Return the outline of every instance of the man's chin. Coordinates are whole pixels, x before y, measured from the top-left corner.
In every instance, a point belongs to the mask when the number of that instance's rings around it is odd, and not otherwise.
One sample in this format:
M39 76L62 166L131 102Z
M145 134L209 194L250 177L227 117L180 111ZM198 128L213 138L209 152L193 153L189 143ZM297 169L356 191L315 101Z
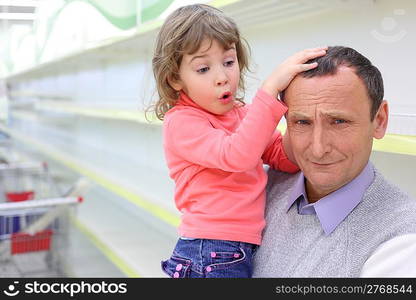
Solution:
M332 190L334 187L339 186L335 183L342 181L340 180L339 179L339 173L333 171L330 166L323 168L311 168L309 171L304 173L307 179L312 186L317 188L321 190Z
M319 197L323 197L335 191L341 187L343 185L339 185L335 184L334 180L321 180L324 178L318 179L314 179L311 181L309 181L309 189L316 192L314 193L321 196Z

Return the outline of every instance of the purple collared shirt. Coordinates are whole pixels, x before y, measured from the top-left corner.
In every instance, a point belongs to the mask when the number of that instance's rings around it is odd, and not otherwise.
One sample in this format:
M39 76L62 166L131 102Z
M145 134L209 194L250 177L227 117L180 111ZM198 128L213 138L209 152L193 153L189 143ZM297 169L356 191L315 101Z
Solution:
M287 211L296 201L298 206L298 214L305 215L316 214L326 235L329 235L348 215L359 203L362 199L365 192L374 179L374 171L371 163L369 162L359 175L350 182L339 189L317 201L317 202L309 204L305 188L305 178L303 172L299 172L294 188L289 197Z

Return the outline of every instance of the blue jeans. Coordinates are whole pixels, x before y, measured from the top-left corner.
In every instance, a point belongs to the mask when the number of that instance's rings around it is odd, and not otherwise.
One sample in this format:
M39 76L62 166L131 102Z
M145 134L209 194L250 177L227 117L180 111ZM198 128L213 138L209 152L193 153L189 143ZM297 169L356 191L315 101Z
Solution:
M161 262L162 270L171 277L176 278L251 278L253 269L252 266L252 258L258 246L253 244L241 242L220 240L204 239L179 239L177 243L170 259Z

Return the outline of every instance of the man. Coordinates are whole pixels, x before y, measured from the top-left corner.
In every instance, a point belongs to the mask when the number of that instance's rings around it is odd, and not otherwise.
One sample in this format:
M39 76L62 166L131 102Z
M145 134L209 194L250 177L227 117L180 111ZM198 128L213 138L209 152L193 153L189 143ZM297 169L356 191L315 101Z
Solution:
M288 106L287 119L288 132L295 158L301 170L296 175L269 170L268 195L266 214L266 227L263 233L263 241L255 256L254 277L416 277L416 201L385 179L369 161L373 138L381 139L385 134L388 118L388 104L383 98L383 81L379 71L370 61L353 49L344 47L329 47L326 55L314 60L318 62L318 68L299 74L284 92L284 100Z

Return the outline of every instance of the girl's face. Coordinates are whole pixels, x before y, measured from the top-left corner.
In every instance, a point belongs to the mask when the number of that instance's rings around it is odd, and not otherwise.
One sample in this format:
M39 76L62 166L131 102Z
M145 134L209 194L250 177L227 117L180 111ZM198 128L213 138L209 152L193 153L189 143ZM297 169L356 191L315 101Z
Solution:
M196 53L190 54L186 54L183 56L179 71L179 80L174 82L170 82L171 86L178 91L182 90L197 104L202 108L214 114L221 115L226 113L232 109L234 105L235 96L238 88L240 76L240 71L234 42L228 49L224 49L216 40L205 39Z

